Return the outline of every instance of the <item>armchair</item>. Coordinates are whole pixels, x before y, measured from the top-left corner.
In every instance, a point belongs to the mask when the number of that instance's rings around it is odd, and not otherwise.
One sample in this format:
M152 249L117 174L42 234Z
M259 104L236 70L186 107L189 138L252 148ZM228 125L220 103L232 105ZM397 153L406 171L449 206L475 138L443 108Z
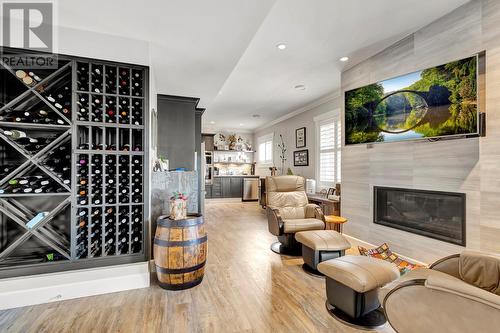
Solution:
M277 236L278 242L272 244L271 249L278 254L301 255L301 244L296 241L294 237L296 232L310 230L320 230L325 229L324 217L320 207L314 204L309 204L304 186L305 182L304 178L299 176L275 176L266 178L266 196L267 206L268 228L271 234Z
M399 333L436 332L497 332L500 326L500 257L485 254L480 252L466 251L459 254L444 258L431 265L429 269L416 269L380 289L379 294L379 299L384 309L386 317L393 328Z

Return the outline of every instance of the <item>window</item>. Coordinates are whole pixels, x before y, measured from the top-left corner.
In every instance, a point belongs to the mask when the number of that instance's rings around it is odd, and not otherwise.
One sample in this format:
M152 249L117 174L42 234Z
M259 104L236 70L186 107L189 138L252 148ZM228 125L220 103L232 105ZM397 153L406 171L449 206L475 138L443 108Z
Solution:
M273 133L266 135L258 138L257 143L258 141L258 160L259 164L272 164L273 160Z
M316 175L319 187L332 187L341 181L341 176L340 174L341 166L340 162L341 158L341 124L338 110L333 112L330 112L315 118L317 137L317 170Z

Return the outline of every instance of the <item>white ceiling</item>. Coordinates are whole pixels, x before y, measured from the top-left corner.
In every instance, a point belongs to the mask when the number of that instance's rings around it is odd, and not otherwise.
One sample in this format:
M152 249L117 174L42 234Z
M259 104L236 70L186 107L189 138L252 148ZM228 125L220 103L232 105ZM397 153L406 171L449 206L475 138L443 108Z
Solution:
M58 1L58 25L147 41L150 45L151 65L158 93L198 97L202 100L199 106L207 108L204 118L205 130L228 129L252 130L326 95L338 91L342 69L369 56L405 35L433 21L469 0L454 0L425 1L417 0L181 0L88 0L84 1ZM275 47L280 42L287 43L287 48L282 52ZM337 60L346 55L352 57L348 63L342 63ZM306 90L293 89L297 84L305 84ZM252 118L255 113L260 118Z

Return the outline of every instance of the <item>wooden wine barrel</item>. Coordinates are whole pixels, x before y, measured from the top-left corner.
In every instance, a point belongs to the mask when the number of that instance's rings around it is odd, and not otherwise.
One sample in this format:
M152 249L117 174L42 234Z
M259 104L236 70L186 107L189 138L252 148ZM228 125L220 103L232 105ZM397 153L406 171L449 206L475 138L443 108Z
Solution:
M153 249L157 275L160 287L170 290L179 290L191 288L201 283L204 275L204 267L206 262L207 248L207 236L202 215L196 214L189 214L186 219L180 220L172 220L167 216L160 216L157 221L157 225Z

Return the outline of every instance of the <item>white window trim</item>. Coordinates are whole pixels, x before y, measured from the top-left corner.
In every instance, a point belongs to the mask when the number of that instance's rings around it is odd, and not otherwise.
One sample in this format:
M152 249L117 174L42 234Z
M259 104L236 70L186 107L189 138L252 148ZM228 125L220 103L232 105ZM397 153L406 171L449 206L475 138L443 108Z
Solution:
M320 127L322 123L326 120L333 118L340 121L340 109L336 109L331 111L324 113L313 118L315 125L315 133L316 131L315 140L315 159L316 165L315 169L316 187L318 192L322 189L332 187L334 187L336 183L340 182L338 178L339 172L340 170L336 170L335 175L335 182L321 182L320 179ZM335 156L335 167L338 168L337 158ZM341 151L341 147L337 148ZM341 144L342 147L342 141Z
M257 140L256 150L255 157L256 163L258 167L270 167L274 165L274 132L258 137ZM259 153L260 155L259 149L261 143L267 142L271 140L271 148L272 146L271 153L271 160L265 162L261 162L259 158Z

